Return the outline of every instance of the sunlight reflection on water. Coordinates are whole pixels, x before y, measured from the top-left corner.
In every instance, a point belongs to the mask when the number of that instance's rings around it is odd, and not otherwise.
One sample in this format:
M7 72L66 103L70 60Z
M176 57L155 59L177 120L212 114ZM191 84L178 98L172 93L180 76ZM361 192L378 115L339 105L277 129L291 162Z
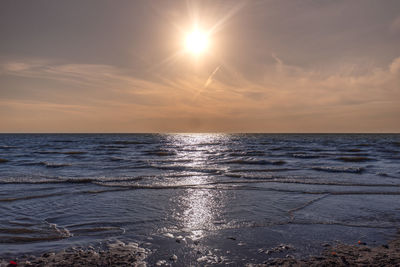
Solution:
M224 193L219 190L211 189L197 189L189 188L174 201L175 205L175 211L173 216L183 230L189 232L189 237L194 240L203 238L209 230L215 230L215 223L221 223L221 215L224 208ZM210 168L208 160L212 153L226 149L226 145L229 141L229 135L223 134L183 134L181 135L171 135L169 139L175 147L182 147L176 155L179 159L183 159L187 160L187 167L205 168ZM213 181L214 177L210 175L199 176L189 176L185 177L183 183L188 184L205 184ZM203 149L205 145L208 149Z

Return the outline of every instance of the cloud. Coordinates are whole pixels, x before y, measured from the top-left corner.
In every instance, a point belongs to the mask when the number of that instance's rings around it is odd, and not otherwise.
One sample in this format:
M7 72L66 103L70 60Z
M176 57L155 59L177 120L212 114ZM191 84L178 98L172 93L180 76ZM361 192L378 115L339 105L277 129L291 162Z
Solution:
M394 75L396 75L400 73L400 57L398 58L397 58L391 63L390 68L390 72Z
M40 131L84 131L88 132L109 131L113 132L192 131L256 131L260 132L359 131L400 131L400 120L396 114L400 114L400 57L395 59L386 68L372 67L362 72L350 72L339 69L329 73L286 64L279 56L272 55L276 62L275 68L266 67L263 76L253 79L237 72L230 66L225 67L215 75L219 68L215 69L208 87L203 86L211 77L198 75L189 72L174 76L153 76L146 79L137 78L130 70L109 65L83 64L57 64L46 61L16 61L3 63L0 68L0 79L7 77L14 77L25 86L29 85L27 91L19 91L17 85L10 83L10 88L7 97L2 97L0 104L1 131ZM37 91L36 96L26 97L27 92ZM18 76L29 80L19 81Z
M392 22L391 26L390 24L390 29L393 33L397 33L400 32L400 16L397 16Z

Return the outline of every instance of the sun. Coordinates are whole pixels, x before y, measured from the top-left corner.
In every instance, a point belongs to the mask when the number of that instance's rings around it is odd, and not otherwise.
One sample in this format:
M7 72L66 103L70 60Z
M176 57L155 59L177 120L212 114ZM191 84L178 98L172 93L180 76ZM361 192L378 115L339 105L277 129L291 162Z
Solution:
M197 55L205 52L207 49L209 45L209 40L207 35L203 32L198 30L194 30L186 36L185 45L186 51Z

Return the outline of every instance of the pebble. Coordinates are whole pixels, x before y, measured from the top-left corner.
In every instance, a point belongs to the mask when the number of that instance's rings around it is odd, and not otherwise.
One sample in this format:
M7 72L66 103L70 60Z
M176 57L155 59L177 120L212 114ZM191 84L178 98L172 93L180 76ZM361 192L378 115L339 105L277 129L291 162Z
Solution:
M163 235L170 238L174 238L174 235L170 233L166 233Z
M177 261L178 259L178 258L174 253L170 258L171 261Z
M209 258L206 256L204 256L199 258L198 257L197 262L203 262L207 260Z
M164 260L158 260L156 264L157 266L166 265L167 262Z

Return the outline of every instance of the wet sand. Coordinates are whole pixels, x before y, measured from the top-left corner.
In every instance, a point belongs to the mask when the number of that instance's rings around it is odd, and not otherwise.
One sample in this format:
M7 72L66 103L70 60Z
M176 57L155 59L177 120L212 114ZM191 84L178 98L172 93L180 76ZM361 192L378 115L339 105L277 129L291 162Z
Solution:
M83 249L69 249L64 251L45 253L38 257L32 256L27 256L16 259L0 259L0 266L68 266L148 266L146 259L151 252L149 249L142 248L136 243L125 243L119 242L110 244L105 248L100 250L90 247ZM335 246L325 245L325 250L321 255L310 257L305 259L285 258L268 258L267 253L265 262L257 264L250 263L245 266L251 267L272 266L378 266L400 266L400 236L387 244L371 247L360 241L355 245L339 244ZM185 262L182 262L176 255L171 255L170 259L158 261L155 266L185 266ZM218 266L236 266L236 263L228 262L219 262ZM15 261L18 265L11 263L9 261Z
M32 256L22 257L20 260L16 259L0 260L0 267L6 266L10 267L15 266L57 266L61 267L76 266L89 266L87 267L96 266L147 266L145 260L149 251L143 248L139 247L137 243L129 243L117 242L108 245L105 249L96 249L90 246L84 249L74 249L74 248L62 251L56 253L52 252L45 253L38 257ZM14 261L17 265L14 264L10 261Z
M316 266L383 266L400 266L400 236L387 244L375 247L371 247L360 241L358 245L350 245L340 244L333 247L328 246L324 252L320 256L316 256L305 259L294 259L290 258L280 259L270 259L261 264L248 264L247 267L276 266Z

